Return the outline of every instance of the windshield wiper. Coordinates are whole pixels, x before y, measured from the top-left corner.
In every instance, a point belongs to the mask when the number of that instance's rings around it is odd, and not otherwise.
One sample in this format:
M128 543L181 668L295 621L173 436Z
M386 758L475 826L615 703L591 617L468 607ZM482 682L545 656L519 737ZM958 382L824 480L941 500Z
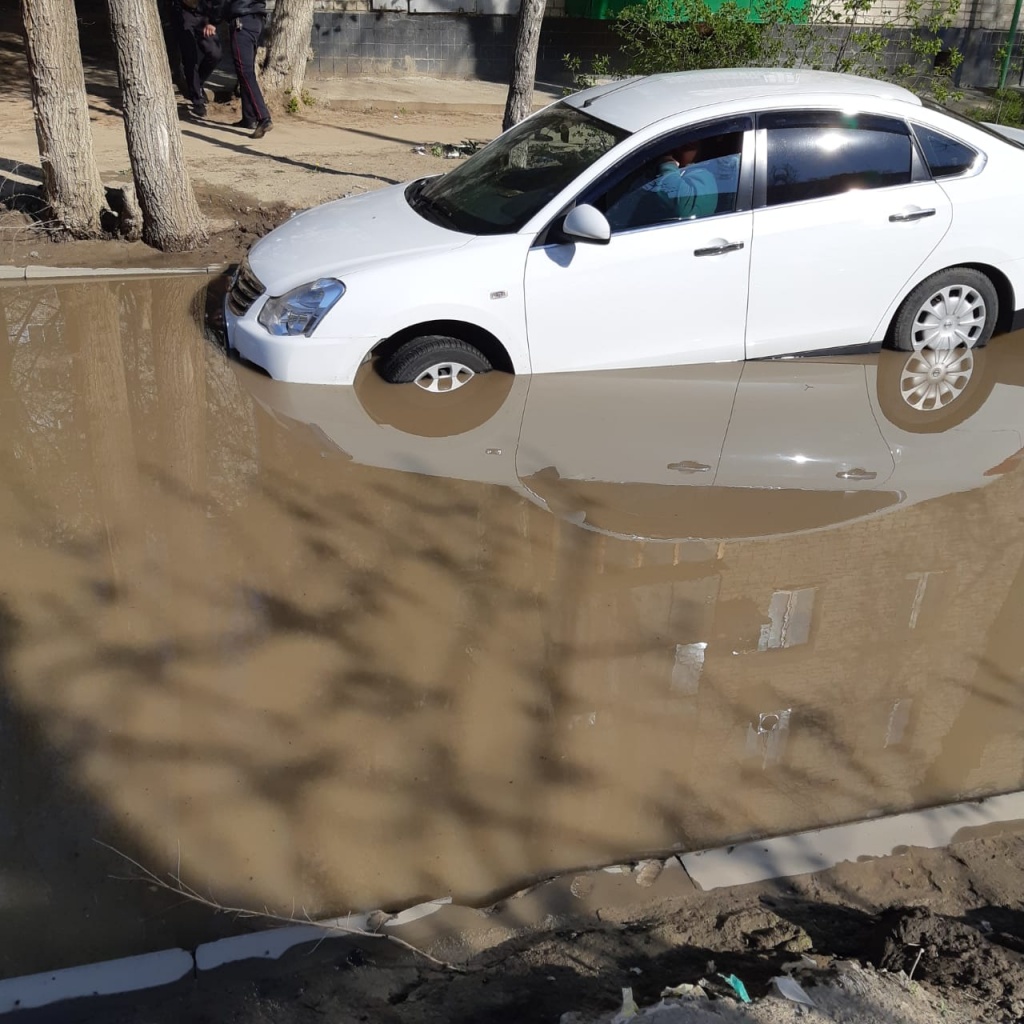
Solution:
M437 201L422 194L429 180L423 179L412 185L406 194L407 201L414 210L424 215L429 219L443 227L458 231L459 229L452 215Z

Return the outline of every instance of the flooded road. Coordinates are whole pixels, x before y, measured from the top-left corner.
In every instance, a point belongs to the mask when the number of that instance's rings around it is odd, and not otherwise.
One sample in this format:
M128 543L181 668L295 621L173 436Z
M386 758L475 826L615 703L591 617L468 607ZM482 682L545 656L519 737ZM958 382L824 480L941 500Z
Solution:
M195 941L239 926L139 883L110 846L158 873L173 871L219 904L321 915L450 895L477 902L560 870L862 818L1023 787L1024 555L1024 336L999 337L983 354L960 404L915 417L898 402L905 357L716 365L676 371L479 380L443 412L365 376L356 390L279 385L229 360L202 336L205 283L186 278L0 288L0 456L6 485L0 498L0 922L0 977Z

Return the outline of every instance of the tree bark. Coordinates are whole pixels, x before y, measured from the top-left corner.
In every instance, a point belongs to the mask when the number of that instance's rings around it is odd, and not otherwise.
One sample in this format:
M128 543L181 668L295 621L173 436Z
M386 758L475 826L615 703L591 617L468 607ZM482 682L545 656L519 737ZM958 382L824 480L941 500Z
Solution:
M268 102L282 102L286 92L300 101L306 68L310 56L314 0L277 0L269 30L266 48L259 67L260 86Z
M76 238L98 237L102 234L101 215L105 207L103 188L95 161L75 9L71 0L21 0L22 16L45 198L53 218L64 232Z
M540 32L547 0L521 0L517 26L517 34L512 73L503 121L503 130L507 130L530 115L532 108Z
M207 227L196 202L184 159L175 99L155 0L107 0L116 48L129 155L138 198L143 216L143 240L162 251L183 251L195 248L207 240Z

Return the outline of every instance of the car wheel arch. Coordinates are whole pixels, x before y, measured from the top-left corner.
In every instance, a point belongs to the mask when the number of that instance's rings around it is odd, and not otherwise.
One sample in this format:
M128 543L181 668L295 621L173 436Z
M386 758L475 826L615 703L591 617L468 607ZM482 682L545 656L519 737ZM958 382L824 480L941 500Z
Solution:
M378 360L388 358L406 343L418 337L433 335L438 335L456 338L474 346L486 357L495 370L511 373L516 373L516 368L506 347L495 335L480 326L467 321L451 320L432 320L412 325L402 329L382 340L372 349L371 356Z
M883 322L885 326L884 345L888 348L893 348L893 336L897 319L907 297L924 281L940 273L960 268L971 269L986 276L994 286L999 302L999 313L993 334L1007 333L1011 328L1016 308L1016 299L1013 287L1008 277L1001 270L989 263L977 261L964 260L953 263L948 266L935 268L922 276L917 276L907 284L890 308Z

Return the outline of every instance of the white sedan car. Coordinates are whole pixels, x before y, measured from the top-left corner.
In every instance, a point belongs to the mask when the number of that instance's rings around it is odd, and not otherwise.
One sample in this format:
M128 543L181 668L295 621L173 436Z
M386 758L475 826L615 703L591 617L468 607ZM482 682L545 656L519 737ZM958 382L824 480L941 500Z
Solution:
M993 333L1024 325L1024 133L962 119L890 83L823 72L742 69L688 72L631 79L582 91L535 113L447 174L337 201L299 214L255 244L235 275L225 308L228 345L280 381L351 384L360 365L372 357L385 381L414 382L428 392L451 392L490 368L522 374L677 365L876 350L883 343L920 353L931 401L940 405L955 393L966 350L983 345Z

